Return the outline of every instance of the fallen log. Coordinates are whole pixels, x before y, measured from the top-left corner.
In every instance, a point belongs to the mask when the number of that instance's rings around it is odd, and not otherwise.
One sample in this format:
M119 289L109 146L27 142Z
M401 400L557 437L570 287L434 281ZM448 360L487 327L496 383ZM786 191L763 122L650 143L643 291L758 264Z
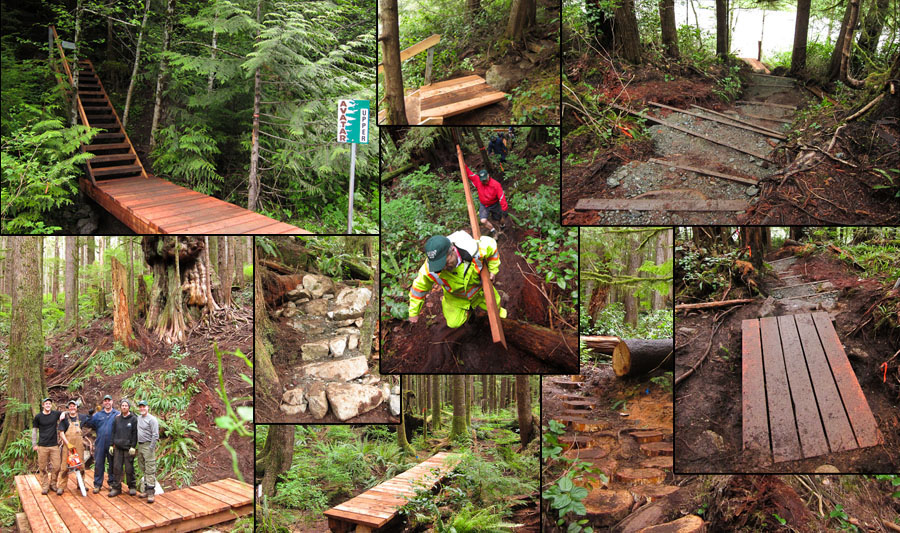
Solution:
M602 354L611 355L614 349L621 340L619 337L613 336L581 336L581 340L587 348L590 348Z
M381 183L387 183L391 181L396 177L403 173L408 171L414 167L414 163L411 162L399 168L392 171L389 171L382 175Z
M641 529L642 533L702 533L706 531L706 524L702 518L696 515L688 515L673 521Z
M281 275L270 272L265 272L260 274L262 278L263 291L266 304L272 309L283 303L288 292L295 289L298 285L302 285L302 281L305 273Z
M576 333L564 333L540 326L511 319L501 319L502 326L508 340L520 349L546 362L557 366L560 373L573 373L578 371L579 362L578 351L578 338Z
M747 298L745 299L738 299L721 301L707 302L691 304L678 304L674 307L676 312L681 311L712 308L749 303L755 300L751 298Z
M673 353L674 348L673 339L659 339L649 340L631 339L622 341L614 348L612 356L613 369L618 377L642 375L648 373L665 364Z
M828 244L828 248L839 256L845 256L850 259L853 265L860 270L866 270L857 261L853 255L836 246L832 244Z
M261 259L257 261L260 265L264 266L270 270L272 270L281 274L293 274L296 272L288 267L279 263L269 260Z

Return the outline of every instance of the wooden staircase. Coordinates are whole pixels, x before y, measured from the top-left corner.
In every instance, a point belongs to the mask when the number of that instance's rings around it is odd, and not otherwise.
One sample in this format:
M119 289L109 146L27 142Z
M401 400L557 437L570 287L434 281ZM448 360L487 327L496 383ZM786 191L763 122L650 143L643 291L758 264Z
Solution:
M100 180L134 177L149 178L129 138L122 125L117 113L111 104L101 81L95 72L90 60L79 60L79 80L78 97L84 113L82 120L86 120L86 125L104 130L104 132L94 137L92 144L83 146L84 151L97 155L87 163L87 174L94 185Z

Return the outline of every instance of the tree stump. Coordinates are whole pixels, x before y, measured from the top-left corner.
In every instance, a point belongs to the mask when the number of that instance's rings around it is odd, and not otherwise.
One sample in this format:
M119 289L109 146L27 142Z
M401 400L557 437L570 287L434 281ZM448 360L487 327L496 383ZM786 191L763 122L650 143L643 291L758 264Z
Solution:
M587 449L574 449L563 453L563 456L571 460L579 459L591 462L595 460L605 458L609 453L609 449L602 447L594 447Z
M599 489L603 489L608 487L609 477L604 474L605 480L600 474L590 473L584 473L579 477L575 478L574 483L577 486L583 487L589 491L593 491Z
M663 524L648 527L639 530L638 533L702 533L706 531L705 522L699 516L693 515L688 515L677 520Z
M607 426L605 422L599 420L585 419L571 420L573 430L580 432L591 432L604 430Z
M649 503L650 502L663 498L679 490L678 487L670 485L641 485L629 489L636 498L646 499Z
M664 435L660 432L655 430L640 430L631 432L631 436L636 439L639 444L653 443L662 441Z
M673 447L671 443L663 442L649 442L651 443L641 444L640 447L641 451L646 455L650 457L665 456L673 456Z
M591 447L592 443L592 439L588 436L576 435L563 435L558 438L558 442L563 446L565 452L574 448L581 449L586 449Z
M637 485L646 484L661 484L665 479L666 473L661 470L653 468L621 468L616 473L616 479L624 483Z
M579 400L563 400L562 403L566 408L570 409L591 410L597 405L597 401L586 399L581 399Z
M598 527L609 527L614 525L623 519L630 513L632 505L634 501L630 493L625 490L594 490L583 500L586 510L586 517L593 526Z
M669 470L673 469L673 456L659 456L653 458L642 461L641 466L645 468L655 468Z

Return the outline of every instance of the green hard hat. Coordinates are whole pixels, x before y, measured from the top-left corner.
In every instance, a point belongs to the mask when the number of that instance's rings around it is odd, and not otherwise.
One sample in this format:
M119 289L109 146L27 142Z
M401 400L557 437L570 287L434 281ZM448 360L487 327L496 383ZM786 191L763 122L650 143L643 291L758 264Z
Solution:
M446 263L446 257L451 245L450 240L444 236L436 235L428 239L425 246L425 250L428 263L428 267L431 272L440 272L444 267Z
M482 182L487 182L489 179L489 175L487 171L488 170L480 170L478 174Z

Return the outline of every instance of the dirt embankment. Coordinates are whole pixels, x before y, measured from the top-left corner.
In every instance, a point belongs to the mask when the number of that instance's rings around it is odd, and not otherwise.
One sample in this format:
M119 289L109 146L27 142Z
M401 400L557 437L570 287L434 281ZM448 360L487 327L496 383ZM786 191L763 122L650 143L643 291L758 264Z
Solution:
M830 281L838 292L830 313L834 318L836 330L884 439L883 445L820 456L802 460L767 465L742 453L741 352L741 320L759 318L763 301L740 306L722 317L708 356L693 375L678 386L675 396L675 466L679 473L757 472L810 472L827 463L846 473L883 473L900 471L900 413L896 410L900 391L896 384L884 381L881 366L885 359L897 351L897 339L891 337L887 327L875 331L871 324L863 325L872 306L886 291L878 281L860 279L859 272L850 269L831 255L814 255L797 259L788 273L800 276L796 282ZM680 376L703 355L714 327L713 318L717 313L704 312L679 315L676 324L676 376ZM771 315L790 314L798 311L785 308L789 301L777 301Z

